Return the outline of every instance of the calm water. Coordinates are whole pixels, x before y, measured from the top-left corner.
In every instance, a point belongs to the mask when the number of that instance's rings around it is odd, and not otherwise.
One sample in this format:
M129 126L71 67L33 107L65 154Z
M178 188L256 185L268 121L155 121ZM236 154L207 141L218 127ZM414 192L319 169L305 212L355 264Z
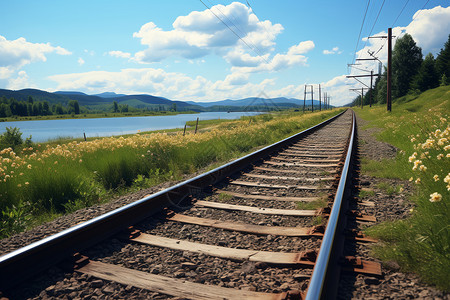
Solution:
M164 116L127 117L117 118L74 119L54 120L23 121L11 122L0 122L0 133L4 132L6 127L18 127L23 134L22 137L25 138L31 135L34 142L41 142L60 137L65 137L82 138L85 131L87 137L108 136L135 133L139 131L145 131L178 128L183 128L186 121L194 121L198 116L200 120L219 119L237 119L242 116L255 115L260 114L257 112L205 112L194 114L184 114Z

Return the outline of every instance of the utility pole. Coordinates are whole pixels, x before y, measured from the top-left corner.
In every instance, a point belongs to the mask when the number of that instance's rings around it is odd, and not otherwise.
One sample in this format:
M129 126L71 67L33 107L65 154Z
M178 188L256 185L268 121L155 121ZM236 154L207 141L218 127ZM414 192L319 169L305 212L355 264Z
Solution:
M305 111L306 107L306 94L309 93L311 94L312 100L311 99L312 103L312 112L314 111L313 108L313 93L314 95L313 88L314 88L313 85L309 85L305 84L304 95L304 99L303 112ZM310 87L310 92L307 92L307 87Z
M319 83L319 109L321 112L321 86Z
M392 70L392 28L388 28L388 58L387 77L387 111L391 112L391 100L392 102L391 94L391 90Z
M371 107L373 99L373 70L371 70L371 76L370 91L369 103L369 107Z
M360 103L362 109L363 107L363 101L364 93L364 89L368 90L370 89L362 87L361 89L357 88L351 89L350 90L359 93L357 92L361 92L361 101Z
M305 83L304 92L304 101L303 110L303 114L305 112L306 100L306 89L307 85Z

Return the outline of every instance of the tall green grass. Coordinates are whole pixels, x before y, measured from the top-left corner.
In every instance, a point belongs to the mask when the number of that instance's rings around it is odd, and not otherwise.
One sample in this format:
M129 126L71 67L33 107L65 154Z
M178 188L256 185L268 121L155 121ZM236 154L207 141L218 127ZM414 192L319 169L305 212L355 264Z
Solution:
M370 121L367 127L376 127L384 129L377 134L378 139L389 143L400 149L396 158L391 160L375 161L363 160L362 170L370 175L382 178L398 178L412 181L415 187L410 199L416 205L409 219L393 222L386 222L368 229L367 233L382 240L385 245L374 248L375 252L383 260L396 260L404 270L417 272L423 280L446 291L450 291L450 224L450 184L444 180L446 176L450 176L450 157L446 157L450 153L449 138L450 87L446 86L427 91L418 96L408 95L394 102L391 113L386 112L385 106L367 107L354 109L361 118ZM421 161L416 163L418 167L414 168L414 161Z
M2 228L0 237L4 237L24 229L24 223L31 227L44 217L46 221L51 214L57 216L87 206L101 202L113 195L151 186L166 180L179 179L184 175L227 161L284 138L318 123L338 113L339 110L314 113L288 113L247 117L237 120L216 123L210 122L214 129L194 135L190 133L183 137L182 132L171 135L160 133L128 136L131 145L117 146L124 141L119 138L101 138L87 142L79 141L66 149L63 145L55 145L54 141L48 144L51 154L44 155L47 145L37 145L31 150L26 150L14 159L19 163L12 169L11 162L0 165L8 169L0 173L0 209L3 213L0 217ZM23 219L18 226L14 225L16 215ZM109 148L94 146L102 143L108 141ZM13 174L5 180L5 174L12 170ZM134 140L146 146L133 146ZM151 143L146 143L147 137ZM3 157L9 156L7 152Z

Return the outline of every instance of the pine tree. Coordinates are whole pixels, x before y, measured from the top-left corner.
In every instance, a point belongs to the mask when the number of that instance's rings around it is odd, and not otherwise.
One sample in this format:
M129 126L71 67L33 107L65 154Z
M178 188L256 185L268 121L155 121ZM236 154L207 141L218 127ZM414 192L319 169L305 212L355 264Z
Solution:
M429 89L436 88L439 84L439 76L436 70L434 57L430 52L425 58L420 68L419 69L418 73L414 78L413 82L411 85L412 89L417 89L423 92Z
M404 36L398 39L394 47L392 61L393 97L396 98L406 95L410 87L412 80L417 73L422 63L422 53L421 48L417 46L411 35L405 34Z
M449 34L449 38L447 41L444 45L444 47L440 52L436 58L436 69L441 79L443 74L444 76L444 73L447 78L450 78L450 36Z

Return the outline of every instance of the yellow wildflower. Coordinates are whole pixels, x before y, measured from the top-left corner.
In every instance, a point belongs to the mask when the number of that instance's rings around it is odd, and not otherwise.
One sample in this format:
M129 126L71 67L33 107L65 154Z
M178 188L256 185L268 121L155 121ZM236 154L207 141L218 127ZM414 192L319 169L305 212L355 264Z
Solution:
M23 186L20 184L17 185L19 188Z
M427 169L427 167L423 165L420 165L419 170L425 172Z
M25 185L29 185L29 182L25 182Z
M438 145L442 146L448 141L447 138L442 138L438 140Z
M419 178L418 177L415 181L415 184L420 184L421 183L421 179Z
M32 167L31 164L28 164L27 167L29 169L33 168Z
M413 177L410 177L409 181L411 181L409 182L413 181Z
M437 159L440 160L444 157L444 154L440 153L442 154L438 154L437 157Z
M434 194L430 194L430 198L429 201L432 202L438 202L442 200L442 195L436 192L432 193Z
M435 181L435 182L439 181L439 177L436 173L433 177L433 178Z

